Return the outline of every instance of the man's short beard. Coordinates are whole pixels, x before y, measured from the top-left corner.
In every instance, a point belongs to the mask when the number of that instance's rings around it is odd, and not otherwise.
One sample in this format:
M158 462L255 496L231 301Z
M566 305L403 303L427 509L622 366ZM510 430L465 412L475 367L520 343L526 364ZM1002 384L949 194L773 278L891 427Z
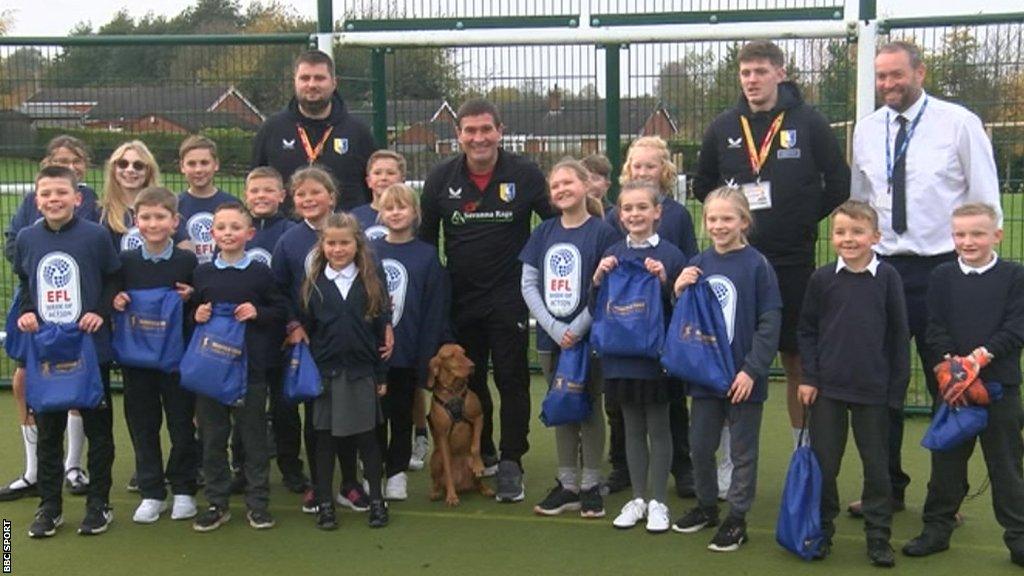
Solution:
M323 113L331 103L331 98L329 97L322 100L299 100L299 104L302 111L313 115L317 115Z

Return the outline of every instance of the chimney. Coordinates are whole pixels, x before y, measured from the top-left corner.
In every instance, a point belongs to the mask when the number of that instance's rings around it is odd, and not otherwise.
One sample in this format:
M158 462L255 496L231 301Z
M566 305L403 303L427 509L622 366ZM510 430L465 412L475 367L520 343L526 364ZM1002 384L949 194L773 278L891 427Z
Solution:
M555 84L554 88L548 92L548 110L549 114L553 114L558 113L563 110L561 99L562 94L557 84Z

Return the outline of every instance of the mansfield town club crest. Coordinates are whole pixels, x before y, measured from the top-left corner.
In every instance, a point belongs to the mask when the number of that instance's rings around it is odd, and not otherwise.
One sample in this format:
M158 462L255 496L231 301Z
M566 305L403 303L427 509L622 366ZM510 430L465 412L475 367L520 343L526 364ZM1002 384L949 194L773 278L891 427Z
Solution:
M499 186L499 198L505 202L512 202L516 196L516 192L515 183L501 183Z
M797 130L782 130L780 133L780 147L786 149L794 148L797 144Z
M349 149L349 142L348 138L333 138L333 149L336 154L341 155L346 154Z

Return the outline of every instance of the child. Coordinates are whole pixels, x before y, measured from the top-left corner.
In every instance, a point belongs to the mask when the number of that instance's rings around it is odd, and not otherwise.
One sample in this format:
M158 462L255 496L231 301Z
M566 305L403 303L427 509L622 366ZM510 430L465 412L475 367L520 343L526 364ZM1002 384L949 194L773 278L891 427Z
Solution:
M297 170L292 176L290 184L296 214L303 219L280 237L273 251L272 268L277 285L286 296L289 304L289 317L287 327L287 344L293 345L301 341L308 341L308 337L299 319L302 284L311 268L319 231L327 219L334 211L338 194L333 178L324 169L314 166ZM369 499L356 476L355 446L346 446L341 459L342 490L338 497L338 503L353 510L362 512L369 510ZM304 438L311 482L316 486L316 434L312 426L313 402L307 402L305 406ZM303 498L303 512L316 513L317 502L313 489L307 489Z
M370 493L369 527L385 527L389 520L387 508L381 493L381 453L375 430L382 420L379 397L386 393L387 366L377 351L384 343L389 303L384 276L369 250L366 239L353 215L330 214L323 226L310 270L303 283L301 297L303 323L309 336L310 346L324 384L324 393L314 401L313 424L316 430L316 494L319 505L316 524L319 529L332 530L338 526L332 501L333 465L335 455L341 457L346 449L341 442L344 437L358 445Z
M39 329L40 322L77 324L80 329L93 335L104 388L105 402L95 408L80 410L89 446L88 460L90 477L85 516L78 530L83 536L105 532L113 518L109 502L112 463L114 455L111 402L109 389L110 361L109 334L104 317L108 315L114 275L121 266L109 237L100 226L75 216L74 208L82 202L74 171L62 166L47 166L40 171L36 179L36 204L44 219L20 231L16 240L14 270L18 277L23 298L17 329L32 334ZM29 532L30 537L52 537L63 521L61 491L64 475L62 464L63 439L68 412L36 413L38 436L36 448L38 463L38 486L41 502Z
M711 551L727 552L737 550L747 539L745 517L753 502L756 483L759 433L763 407L767 394L767 375L776 348L781 320L781 300L774 272L763 255L747 244L746 236L752 223L747 198L739 190L722 187L710 193L704 203L704 222L713 245L693 259L675 281L675 291L677 295L703 275L712 286L723 308L732 351L738 372L727 394L720 396L697 386L690 386L691 405L690 444L698 505L675 522L673 530L689 534L718 524L718 482L716 476L715 453L724 425L730 426L729 444L733 466L727 498L730 505L729 514L708 546Z
M145 524L154 523L167 508L165 483L169 483L173 495L172 520L193 518L197 513L195 499L198 464L198 446L195 436L194 417L195 395L179 386L179 374L122 365L124 385L124 408L135 452L135 468L142 499L133 516L133 521ZM143 190L135 197L134 210L137 225L144 240L143 247L120 252L121 269L118 279L118 292L113 301L114 310L123 311L132 303L127 291L164 287L175 289L185 302L192 294L192 277L198 261L193 253L174 246L172 238L179 221L177 211L178 198L166 188L152 187ZM161 420L165 414L171 446L165 475L160 438Z
M387 236L370 243L374 253L381 261L391 302L391 316L396 342L387 373L387 393L382 399L384 422L379 431L381 446L385 451L385 483L384 497L389 500L405 500L407 496L407 474L412 450L413 402L425 386L428 361L439 348L448 318L449 290L448 277L439 260L436 247L418 239L415 233L421 216L416 192L404 184L392 184L376 197L382 222L387 228ZM390 443L388 443L387 425L390 425Z
M175 234L175 240L179 247L193 251L197 257L200 264L212 261L215 245L211 234L213 211L222 204L237 201L232 195L217 188L213 182L219 167L216 144L208 138L200 135L193 135L186 138L179 147L180 172L185 176L188 187L179 197L179 210L181 223Z
M388 232L386 228L379 223L380 195L391 185L405 182L406 160L402 155L390 150L382 149L374 152L370 157L367 163L366 174L366 183L372 192L373 198L370 204L364 204L353 209L351 213L356 217L367 237L372 241L384 237Z
M280 214L280 207L286 195L282 178L276 170L270 167L256 167L246 176L245 203L253 217L255 236L246 245L247 254L255 260L272 267L272 253L278 241L296 223ZM293 493L303 493L309 486L300 457L301 445L301 423L296 407L283 401L281 386L283 382L283 354L276 354L268 359L268 372L267 377L270 387L271 420L276 449L276 461L283 478L284 485ZM239 442L233 441L232 450L235 485L244 484L244 475L241 470L244 459L244 450ZM281 336L283 342L284 335L283 330Z
M591 154L580 161L583 166L589 172L589 177L587 183L587 192L590 197L594 198L600 202L602 206L604 215L608 213L615 207L608 198L607 193L611 185L611 177L612 167L610 162L607 157L601 154Z
M957 208L952 215L953 238L959 261L941 264L931 275L928 291L928 343L937 354L963 356L980 367L979 381L1002 384L1002 399L993 399L988 408L988 425L979 435L989 475L995 517L1004 529L1004 540L1014 564L1024 567L1024 478L1022 474L1022 451L1021 423L1023 419L1020 392L1020 362L1024 330L1024 268L1019 264L999 257L994 250L1003 237L996 210L990 205L972 203ZM933 451L931 476L923 512L924 527L921 534L902 547L907 556L924 556L946 550L955 526L955 514L966 496L967 465L976 443L973 438L962 445L947 451Z
M616 528L631 528L643 518L647 518L646 529L653 533L665 532L670 528L669 512L666 503L666 487L672 459L669 420L669 403L682 396L682 388L677 381L664 377L659 361L652 359L604 355L601 359L605 395L620 406L624 422L626 457L634 498L625 504L613 523ZM618 198L617 210L628 236L610 247L599 262L593 277L593 287L599 286L606 275L616 267L619 260L627 258L641 260L648 271L658 278L663 287L663 306L668 311L671 297L670 279L677 275L685 263L684 255L672 243L662 240L654 229L662 213L657 186L645 181L634 181L625 183ZM648 478L650 482L650 502L646 501Z
M521 285L524 299L537 322L537 348L545 378L550 383L562 349L567 349L586 339L592 319L587 308L587 297L597 264L601 257L617 240L616 233L600 219L601 209L600 200L588 195L588 173L581 163L567 157L552 167L548 181L552 205L562 213L560 217L544 221L535 229L519 257L523 264ZM605 513L600 489L601 469L605 438L605 428L596 362L592 362L587 388L595 410L586 422L567 424L555 428L558 463L556 485L534 509L540 515L556 515L568 510L578 510L585 519L603 517ZM577 469L582 457L582 478L577 477Z
M869 556L873 564L881 566L895 565L890 541L892 512L889 500L888 443L889 407L901 409L909 377L909 336L902 284L898 272L890 265L879 260L871 248L880 240L876 212L866 203L848 200L833 212L831 238L838 260L818 269L810 279L803 304L798 335L803 369L799 395L802 404L811 407L809 426L811 445L822 471L821 524L827 539L818 553L822 559L830 553L839 503L836 480L847 442L849 421L863 465L863 506ZM855 366L871 367L866 370L850 370Z
M210 320L213 303L237 303L235 319L246 323L245 340L247 362L246 389L243 406L230 408L211 398L199 395L195 406L203 447L203 469L206 481L205 491L209 504L208 509L196 518L192 528L202 533L215 530L230 519L229 503L231 476L226 450L233 417L240 434L245 453L246 500L248 523L255 529L273 528L274 520L269 511L269 482L266 431L267 358L279 351L279 336L286 314L286 306L268 267L247 257L244 246L254 235L250 214L239 203L220 205L214 212L213 235L218 253L213 261L199 265L194 274L195 290L193 301L198 304L194 317L198 325Z
M118 250L139 248L144 242L135 225L131 210L136 194L144 188L161 185L159 168L154 157L144 143L138 140L132 140L121 145L112 153L105 166L103 197L100 202L101 210L100 223L108 229Z
M82 197L82 203L74 209L76 216L94 222L99 219L96 192L84 182L89 160L89 154L84 144L74 136L62 135L54 137L47 145L46 155L41 162L41 167L52 165L64 166L73 170L78 180L78 189ZM36 492L37 467L35 446L37 439L37 431L33 416L28 413L24 397L25 374L24 368L19 361L12 376L12 391L18 410L26 458L25 472L20 477L0 488L0 501L16 500ZM65 484L72 495L84 495L88 489L88 476L81 467L81 454L86 440L81 417L77 411L69 411L67 427L68 451L64 466L65 470ZM4 233L5 241L5 257L13 263L16 236L20 230L35 223L41 216L36 204L34 192L28 192ZM21 306L17 301L11 307L16 310Z
M698 253L692 218L686 208L672 198L677 180L677 168L671 160L668 146L660 137L639 137L630 145L620 176L621 183L637 180L647 181L657 187L662 212L656 228L659 237L675 245L683 254L687 261ZM675 477L677 495L684 498L693 497L693 482L687 434L688 416L685 396L669 405L670 423L672 434L672 472ZM626 468L621 416L613 400L609 399L606 405L611 433L610 444L610 459L614 468L608 478L609 492L616 492L629 486L630 480ZM605 216L605 221L621 234L620 215L613 207Z

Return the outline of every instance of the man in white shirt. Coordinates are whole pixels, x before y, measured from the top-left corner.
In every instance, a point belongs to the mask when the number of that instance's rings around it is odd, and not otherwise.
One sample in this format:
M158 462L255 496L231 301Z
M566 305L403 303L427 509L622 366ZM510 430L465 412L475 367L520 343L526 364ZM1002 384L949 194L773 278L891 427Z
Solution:
M923 88L926 71L919 47L906 42L893 42L880 47L875 60L875 80L878 97L885 105L857 123L854 135L851 198L867 202L877 211L882 238L875 251L899 271L904 287L910 331L921 359L929 392L934 399L937 385L931 369L940 360L926 347L925 332L927 321L926 291L930 273L938 265L955 257L949 217L955 208L969 202L981 202L1000 209L999 187L991 144L978 117L969 110L926 94ZM901 458L903 423L902 410L892 410L890 427L890 473L894 510L903 510L904 492L911 479L902 469ZM849 509L852 514L860 515L860 502L853 502Z

